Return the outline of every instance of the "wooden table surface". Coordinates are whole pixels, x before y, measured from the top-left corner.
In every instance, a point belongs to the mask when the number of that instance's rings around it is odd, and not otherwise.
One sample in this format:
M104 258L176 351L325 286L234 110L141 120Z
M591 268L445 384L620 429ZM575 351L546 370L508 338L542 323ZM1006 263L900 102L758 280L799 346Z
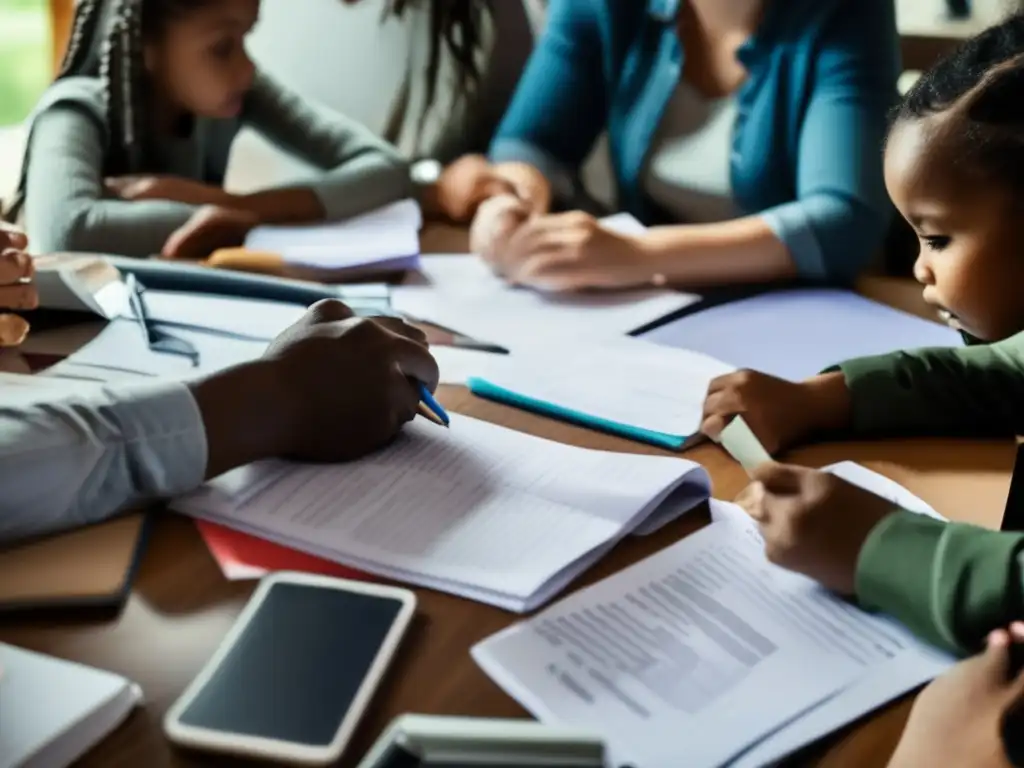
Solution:
M161 722L164 713L214 651L254 588L254 582L226 582L189 520L167 514L155 524L131 597L117 617L22 620L0 624L0 640L121 673L141 685L147 703L78 764L97 768L226 765L225 759L180 751L163 739ZM393 717L406 712L492 716L525 716L525 712L478 669L468 654L471 645L519 618L502 610L425 589L418 589L419 611L413 626L341 765L353 766ZM855 460L898 481L951 518L997 526L1005 502L1014 455L1013 443L928 440L813 445L790 454L793 460L815 467L843 459ZM906 699L804 751L789 764L859 768L884 765L900 733L909 705ZM439 395L446 408L533 434L585 447L628 452L660 453L656 449L589 431L477 399L461 388L445 387ZM610 575L688 534L708 522L706 504L651 537L626 539L573 587ZM701 445L686 454L705 466L713 479L715 496L731 500L746 484L745 473L715 445ZM869 281L863 292L915 311L917 289L900 281Z

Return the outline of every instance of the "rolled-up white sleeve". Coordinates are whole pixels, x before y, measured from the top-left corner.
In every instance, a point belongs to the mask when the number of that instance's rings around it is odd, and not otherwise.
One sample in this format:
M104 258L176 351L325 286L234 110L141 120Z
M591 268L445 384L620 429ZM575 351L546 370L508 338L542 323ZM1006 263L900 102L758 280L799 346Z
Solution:
M0 394L0 541L10 541L100 521L132 505L177 495L202 484L207 464L207 441L200 410L187 385L179 382L158 382L128 387L111 386L88 391L82 395L25 403L4 403Z

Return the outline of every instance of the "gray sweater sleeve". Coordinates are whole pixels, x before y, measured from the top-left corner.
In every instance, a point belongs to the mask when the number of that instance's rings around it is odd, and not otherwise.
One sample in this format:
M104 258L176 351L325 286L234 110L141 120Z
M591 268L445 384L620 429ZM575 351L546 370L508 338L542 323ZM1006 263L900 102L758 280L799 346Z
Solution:
M275 145L326 172L301 186L311 188L323 204L327 220L344 219L414 195L407 162L396 149L362 125L337 113L318 108L260 72L247 100L243 121Z
M206 434L199 409L187 386L178 382L160 382L126 388L103 388L75 398L0 405L0 543L48 533L103 520L134 504L179 495L202 484L207 464Z
M105 198L103 167L103 135L94 118L75 104L62 103L48 109L37 116L32 126L26 186L25 225L34 253L70 251L109 253L145 257L159 253L170 235L187 221L195 210L195 206L169 201L124 201Z

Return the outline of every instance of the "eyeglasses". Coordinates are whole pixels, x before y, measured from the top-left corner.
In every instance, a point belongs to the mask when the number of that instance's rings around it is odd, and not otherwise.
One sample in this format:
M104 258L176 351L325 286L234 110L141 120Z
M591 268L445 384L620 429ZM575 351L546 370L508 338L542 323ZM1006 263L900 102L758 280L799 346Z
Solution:
M199 367L200 355L195 346L187 340L173 335L161 329L151 321L144 299L144 287L133 274L129 273L126 277L126 281L131 309L141 328L148 347L152 352L182 356L190 360L193 367Z

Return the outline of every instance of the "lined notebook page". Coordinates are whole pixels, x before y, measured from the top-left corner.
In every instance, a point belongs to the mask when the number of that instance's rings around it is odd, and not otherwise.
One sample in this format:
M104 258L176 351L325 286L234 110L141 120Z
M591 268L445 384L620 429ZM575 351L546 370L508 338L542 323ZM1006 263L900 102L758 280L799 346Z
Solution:
M698 465L680 459L596 452L568 446L453 414L450 431L416 420L389 449L352 464L328 466L265 462L228 473L174 504L177 510L248 530L354 566L456 591L457 584L526 599L557 573L606 542L625 534L686 477L699 488L691 504L707 493L708 477Z
M594 342L539 344L535 347L522 350L507 359L494 362L482 375L488 381L515 393L614 422L673 435L688 436L699 430L704 402L710 380L735 370L732 366L705 355L681 349L670 349L642 340L625 337Z

